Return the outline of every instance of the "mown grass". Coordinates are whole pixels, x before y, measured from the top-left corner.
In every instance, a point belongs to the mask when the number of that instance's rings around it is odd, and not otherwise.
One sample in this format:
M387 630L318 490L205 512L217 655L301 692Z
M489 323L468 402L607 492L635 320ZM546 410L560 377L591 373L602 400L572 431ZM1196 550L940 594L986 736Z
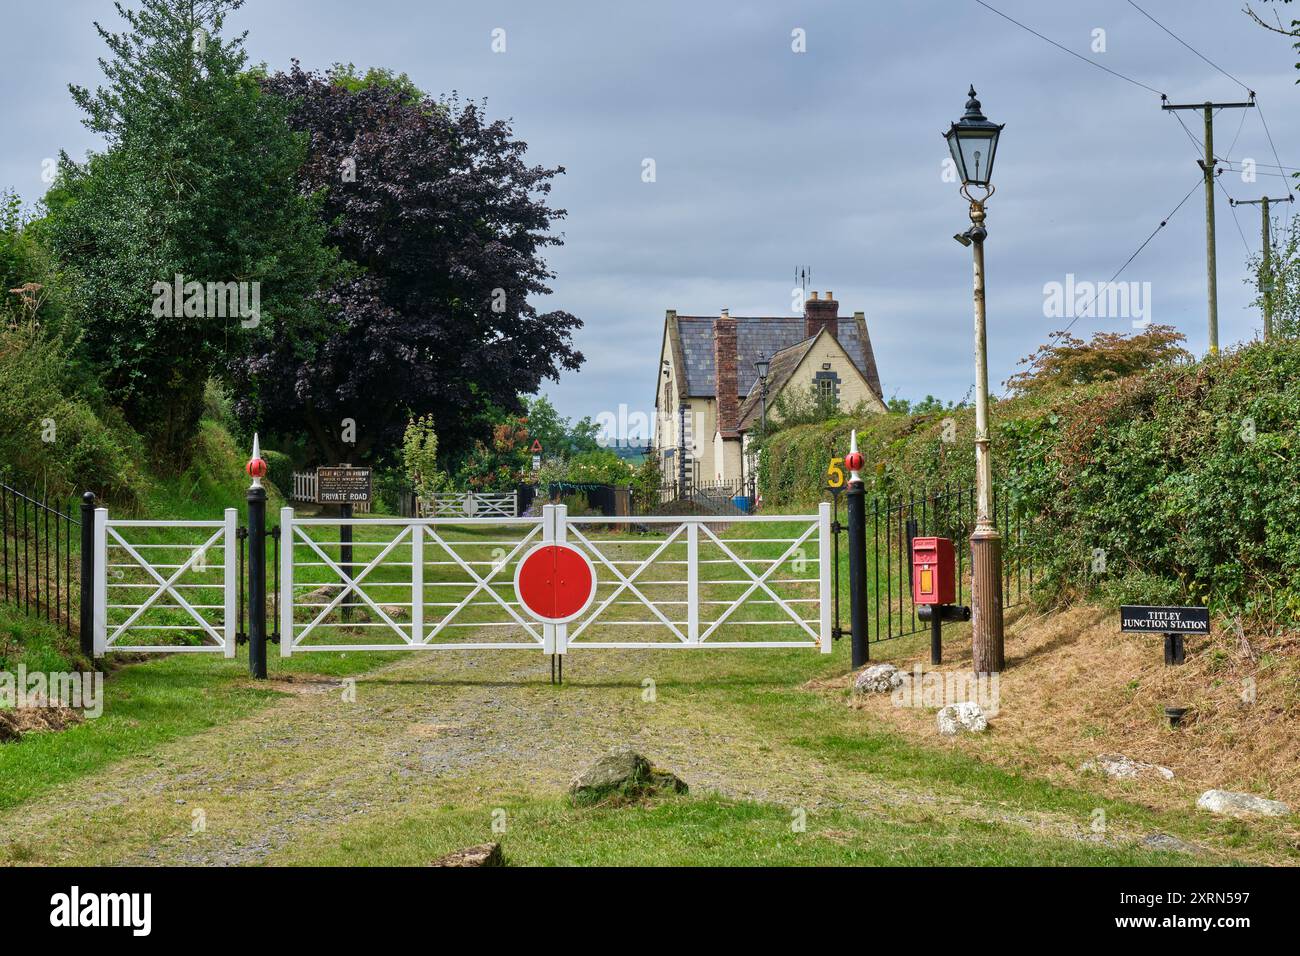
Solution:
M149 753L168 742L235 721L285 695L248 678L246 654L243 650L236 660L206 655L172 655L115 669L105 679L102 715L57 733L34 733L0 747L0 808L14 807L61 784L94 772L120 760ZM309 673L342 678L370 670L383 661L379 655L356 653L295 659L279 663L276 673Z
M616 807L576 808L563 799L511 799L494 808L409 808L386 817L319 834L267 861L274 864L424 866L457 848L499 840L507 865L562 866L777 866L1098 865L1175 865L1188 862L1187 857L1110 844L1051 838L1013 826L998 826L987 821L934 816L914 821L836 811L809 812L766 803L730 800L715 796L681 796Z

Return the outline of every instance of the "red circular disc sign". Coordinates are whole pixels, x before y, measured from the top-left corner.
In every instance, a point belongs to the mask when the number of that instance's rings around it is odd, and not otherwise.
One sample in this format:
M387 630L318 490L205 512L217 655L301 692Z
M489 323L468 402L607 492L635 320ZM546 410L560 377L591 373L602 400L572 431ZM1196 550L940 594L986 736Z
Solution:
M517 567L515 577L515 591L521 603L531 616L546 623L564 623L575 619L590 606L596 594L596 576L594 566L584 553L568 544L542 544L535 546L524 555Z

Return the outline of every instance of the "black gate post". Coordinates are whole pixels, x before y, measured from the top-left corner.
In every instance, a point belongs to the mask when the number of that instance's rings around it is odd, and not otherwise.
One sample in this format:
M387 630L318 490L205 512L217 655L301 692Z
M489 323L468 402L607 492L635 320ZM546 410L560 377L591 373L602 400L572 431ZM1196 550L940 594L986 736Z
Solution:
M249 670L252 678L263 679L267 678L266 633L266 554L265 537L266 491L259 483L248 489L247 495L248 511L248 552L249 652Z
M868 602L865 529L865 488L858 471L863 465L862 456L857 449L856 432L852 436L850 453L845 459L850 471L850 479L846 496L847 538L849 553L851 660L853 668L861 667L869 661L869 639L867 620L867 608Z
M348 523L340 525L340 566L350 579L353 575L352 567L353 555L352 543L353 539L353 526ZM347 502L340 504L340 517L348 521L352 520L354 511L353 504ZM340 620L345 621L350 620L350 598L345 598L340 607Z
M267 675L266 608L266 536L265 532L267 495L261 481L267 471L266 462L261 458L257 436L255 434L252 457L245 469L253 480L247 492L247 502L249 661L250 676L256 679L265 679Z
M81 554L80 627L79 641L82 654L89 659L94 659L94 580L95 576L94 533L94 515L96 504L96 497L93 492L87 491L83 494L80 509Z

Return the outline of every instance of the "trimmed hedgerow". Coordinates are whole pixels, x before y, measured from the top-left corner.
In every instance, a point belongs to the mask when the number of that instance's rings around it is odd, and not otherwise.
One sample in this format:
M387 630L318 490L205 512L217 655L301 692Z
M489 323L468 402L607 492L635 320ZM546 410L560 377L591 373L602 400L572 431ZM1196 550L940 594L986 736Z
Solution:
M1208 603L1213 609L1273 621L1292 621L1300 612L1300 342L1256 343L1199 363L1167 367L1116 381L994 403L991 417L996 476L1031 532L1025 545L1038 573L1038 597L1052 603L1086 595L1112 601ZM857 427L873 490L883 493L973 480L973 410L966 408L926 416L880 415L788 429L770 437L759 478L767 504L798 505L818 498L829 458L847 450L849 429Z

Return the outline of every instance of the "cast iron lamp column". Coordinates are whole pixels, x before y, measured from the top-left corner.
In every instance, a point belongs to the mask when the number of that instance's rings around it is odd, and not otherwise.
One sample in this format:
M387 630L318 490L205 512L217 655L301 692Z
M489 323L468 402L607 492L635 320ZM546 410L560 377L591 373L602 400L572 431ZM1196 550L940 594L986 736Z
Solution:
M962 194L969 200L970 230L954 238L973 249L974 340L976 367L976 426L975 447L977 490L976 526L970 540L972 560L972 652L974 669L978 674L997 673L1005 667L1001 540L993 521L985 291L984 242L987 236L984 204L994 191L990 181L1001 125L991 123L982 113L972 85L963 119L953 124L945 135L963 183ZM970 191L973 186L985 190L978 199Z

